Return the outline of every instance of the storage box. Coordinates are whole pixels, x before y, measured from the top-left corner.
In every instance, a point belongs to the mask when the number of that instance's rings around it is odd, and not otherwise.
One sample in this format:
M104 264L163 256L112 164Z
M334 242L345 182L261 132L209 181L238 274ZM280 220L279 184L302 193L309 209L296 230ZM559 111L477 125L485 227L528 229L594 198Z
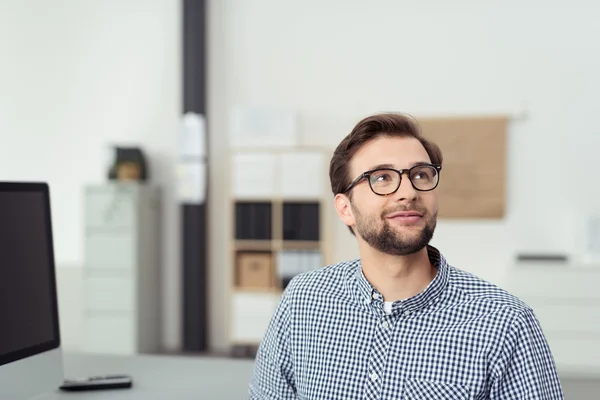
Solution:
M237 254L236 267L237 274L236 285L239 288L266 289L270 289L274 288L274 278L272 256L270 252L241 252Z

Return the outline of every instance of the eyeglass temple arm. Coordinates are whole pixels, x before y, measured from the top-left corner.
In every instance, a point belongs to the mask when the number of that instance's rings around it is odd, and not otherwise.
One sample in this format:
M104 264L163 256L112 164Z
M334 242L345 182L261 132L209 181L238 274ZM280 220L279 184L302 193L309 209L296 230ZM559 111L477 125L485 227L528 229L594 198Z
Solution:
M363 179L364 179L370 174L368 173L363 173L358 177L351 183L347 187L342 193L346 193L347 192L351 189L359 182Z

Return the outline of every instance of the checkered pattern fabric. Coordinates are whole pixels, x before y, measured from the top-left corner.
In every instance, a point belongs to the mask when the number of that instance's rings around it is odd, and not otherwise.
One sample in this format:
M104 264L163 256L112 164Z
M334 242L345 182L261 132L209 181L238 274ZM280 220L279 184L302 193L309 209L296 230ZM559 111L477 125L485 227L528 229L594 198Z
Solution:
M482 399L555 400L564 398L552 355L533 311L518 299L505 291L466 272L450 266L438 250L430 246L428 250L431 263L439 269L435 278L424 291L414 297L393 303L391 315L385 312L382 295L369 284L362 272L360 259L332 265L295 277L285 291L258 351L249 390L250 400L283 399L309 399L330 400L370 399L443 400Z

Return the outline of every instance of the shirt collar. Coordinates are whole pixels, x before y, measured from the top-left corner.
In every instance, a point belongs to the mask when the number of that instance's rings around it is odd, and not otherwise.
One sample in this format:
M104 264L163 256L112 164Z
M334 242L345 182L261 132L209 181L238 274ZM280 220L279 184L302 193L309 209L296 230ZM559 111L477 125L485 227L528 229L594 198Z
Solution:
M434 247L429 245L427 248L429 259L432 265L438 269L436 276L424 290L418 294L412 297L402 301L402 310L413 312L428 306L437 300L446 288L449 280L449 267L447 262L439 250ZM366 278L362 270L362 263L359 261L354 277L356 299L363 304L370 304L374 301L383 302L383 297L370 283Z

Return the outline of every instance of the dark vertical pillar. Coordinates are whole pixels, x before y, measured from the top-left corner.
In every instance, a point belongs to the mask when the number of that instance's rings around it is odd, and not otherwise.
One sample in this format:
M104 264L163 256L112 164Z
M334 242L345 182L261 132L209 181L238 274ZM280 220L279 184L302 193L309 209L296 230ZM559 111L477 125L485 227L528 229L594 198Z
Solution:
M181 204L182 222L182 228L183 312L183 351L201 352L208 350L208 333L207 238L207 203L202 204ZM182 84L183 92L183 113L192 112L206 116L206 0L183 0L183 80ZM209 148L207 142L204 148Z

